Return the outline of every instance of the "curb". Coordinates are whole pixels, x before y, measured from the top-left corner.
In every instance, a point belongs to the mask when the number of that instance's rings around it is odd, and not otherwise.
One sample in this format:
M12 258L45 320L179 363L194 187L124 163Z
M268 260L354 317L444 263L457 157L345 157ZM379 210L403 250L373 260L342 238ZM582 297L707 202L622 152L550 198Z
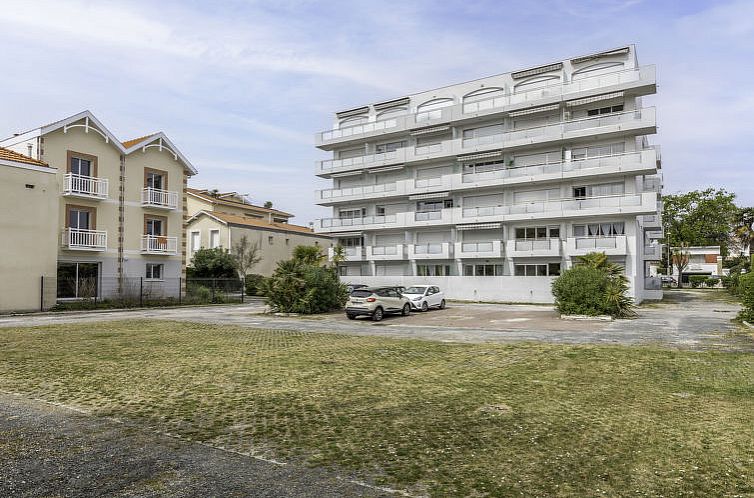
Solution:
M560 315L560 319L564 320L579 321L613 321L614 319L613 317L605 315L592 316L584 315Z
M99 313L122 312L154 310L181 309L192 307L202 308L207 307L228 307L239 306L247 304L253 304L254 300L249 302L239 303L193 304L178 305L145 307L113 308L102 308L75 310L53 311L18 313L12 313L0 314L0 318L7 317L59 316L87 313ZM260 301L263 303L266 302L262 298Z

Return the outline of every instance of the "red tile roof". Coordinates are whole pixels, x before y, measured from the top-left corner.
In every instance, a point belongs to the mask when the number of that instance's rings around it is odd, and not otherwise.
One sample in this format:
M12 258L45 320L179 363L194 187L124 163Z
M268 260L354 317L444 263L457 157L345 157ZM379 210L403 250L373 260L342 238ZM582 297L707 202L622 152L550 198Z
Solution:
M221 198L211 195L205 190L186 188L187 193L192 194L205 200L214 203L232 206L242 208L246 208L265 213L272 213L273 215L277 215L289 218L294 216L292 214L275 209L265 208L264 207L246 203L232 199L227 198ZM220 193L221 196L224 193Z
M0 159L39 166L49 167L49 165L44 162L2 147L0 147Z
M219 212L212 212L204 211L204 213L215 217L229 224L239 226L264 228L274 230L310 234L314 234L313 230L307 227L285 223L270 222L265 219L253 218L235 215ZM324 235L322 237L328 237Z

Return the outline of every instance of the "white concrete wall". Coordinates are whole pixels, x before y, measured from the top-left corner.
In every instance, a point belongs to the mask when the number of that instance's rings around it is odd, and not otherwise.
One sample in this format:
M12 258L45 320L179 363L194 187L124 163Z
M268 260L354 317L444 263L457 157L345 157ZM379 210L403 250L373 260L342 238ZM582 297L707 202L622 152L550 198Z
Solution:
M514 276L492 277L463 277L459 276L439 277L395 276L360 276L358 277L340 277L344 283L364 284L372 286L383 285L405 286L418 285L436 285L443 291L448 299L497 302L550 303L554 301L551 291L551 286L554 278L548 277L518 277Z

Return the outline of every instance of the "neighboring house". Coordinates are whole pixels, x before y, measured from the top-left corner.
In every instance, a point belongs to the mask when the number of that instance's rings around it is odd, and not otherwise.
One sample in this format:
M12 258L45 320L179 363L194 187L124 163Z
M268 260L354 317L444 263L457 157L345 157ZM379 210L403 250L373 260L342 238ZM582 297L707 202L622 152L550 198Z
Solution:
M171 296L177 294L185 267L185 187L188 177L197 171L163 132L159 132L122 143L88 110L67 118L0 141L0 145L28 155L57 168L57 202L54 246L57 253L57 299L73 299L85 297L111 298L132 292L134 287L148 285L152 295ZM38 231L40 239L48 239L50 227L39 226ZM26 278L39 279L39 275L29 274Z
M656 132L655 109L642 107L642 97L656 93L655 66L639 66L634 46L628 46L431 90L336 113L334 127L316 135L316 146L332 155L316 163L315 175L332 180L332 188L315 192L318 204L332 208L332 217L316 221L315 232L330 235L349 250L347 259L341 266L341 275L349 281L379 284L433 283L442 286L451 298L531 302L552 302L551 280L589 251L603 251L625 268L635 300L662 298L660 282L649 274L649 263L660 259L660 245L652 242L662 236L660 223L662 180L659 151L647 138Z
M719 276L723 275L723 258L720 253L720 246L692 246L683 249L683 252L688 254L688 264L682 273L681 283L688 283L688 277L692 275ZM673 266L671 275L678 281L678 269L676 265ZM671 255L682 248L671 248Z
M4 213L0 218L0 291L0 312L37 310L50 307L56 303L54 280L57 266L58 192L56 177L57 171L44 162L0 147L0 212ZM50 285L43 287L46 278Z
M189 252L188 265L192 256L198 249L221 247L231 250L244 235L250 243L259 245L261 261L254 266L252 273L268 276L273 273L279 261L290 259L294 248L299 245L309 245L320 246L325 253L333 245L330 237L315 234L311 228L290 224L286 221L294 215L285 212L253 205L244 196L234 192L228 193L213 192L208 190L188 189L189 218L186 233Z

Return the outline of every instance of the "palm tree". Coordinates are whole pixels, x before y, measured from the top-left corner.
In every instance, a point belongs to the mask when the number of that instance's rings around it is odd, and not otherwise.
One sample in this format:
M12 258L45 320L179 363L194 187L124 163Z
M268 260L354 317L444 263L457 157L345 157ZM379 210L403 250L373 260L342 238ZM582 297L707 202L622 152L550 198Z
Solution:
M578 264L602 271L607 276L608 282L607 288L605 292L605 300L615 312L615 316L626 318L636 316L635 307L633 300L628 294L629 286L629 281L625 274L624 269L621 265L611 262L604 252L592 252L578 258Z
M754 207L750 207L746 208L740 208L736 215L736 222L734 230L734 237L740 242L742 250L744 250L748 247L749 258L751 261L754 257Z

